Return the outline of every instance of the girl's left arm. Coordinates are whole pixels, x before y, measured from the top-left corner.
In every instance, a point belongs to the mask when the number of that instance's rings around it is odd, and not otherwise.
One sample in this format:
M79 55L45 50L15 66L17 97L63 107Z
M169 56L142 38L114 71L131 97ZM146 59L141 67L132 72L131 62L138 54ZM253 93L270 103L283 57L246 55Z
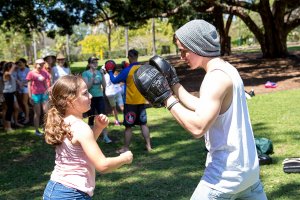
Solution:
M102 78L102 82L101 85L102 83L103 93L106 87L106 83L105 79L104 74L100 72Z

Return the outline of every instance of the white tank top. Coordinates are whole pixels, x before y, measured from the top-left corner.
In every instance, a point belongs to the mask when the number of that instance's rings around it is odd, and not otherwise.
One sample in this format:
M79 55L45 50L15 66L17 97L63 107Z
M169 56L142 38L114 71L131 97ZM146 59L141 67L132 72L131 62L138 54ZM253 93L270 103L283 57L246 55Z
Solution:
M215 122L205 135L205 141L208 151L206 163L206 168L202 177L201 182L219 191L229 193L237 193L247 188L255 183L259 180L259 166L255 143L246 101L243 82L239 74L235 68L227 62L225 65L217 69L222 71L230 77L233 83L233 97L232 102L228 110L224 113L218 116ZM195 111L201 113L200 111Z

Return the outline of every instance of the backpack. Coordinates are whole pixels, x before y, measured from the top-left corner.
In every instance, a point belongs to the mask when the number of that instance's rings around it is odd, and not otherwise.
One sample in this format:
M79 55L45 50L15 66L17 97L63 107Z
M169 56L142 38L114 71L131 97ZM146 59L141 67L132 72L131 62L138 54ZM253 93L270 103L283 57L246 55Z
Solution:
M272 163L272 158L268 155L273 153L273 145L272 141L266 138L255 138L256 147L258 155L259 160L259 164L261 165L270 164Z
M266 138L255 138L255 142L257 150L258 155L266 154L269 155L269 154L273 154L273 145L272 141Z

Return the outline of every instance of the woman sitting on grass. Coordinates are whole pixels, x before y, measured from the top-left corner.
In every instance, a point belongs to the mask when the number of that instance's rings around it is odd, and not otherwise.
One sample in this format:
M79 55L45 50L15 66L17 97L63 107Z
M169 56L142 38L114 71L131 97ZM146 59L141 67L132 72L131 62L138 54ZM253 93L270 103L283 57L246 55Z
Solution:
M100 172L105 173L110 172L125 164L130 164L133 158L132 153L129 151L114 157L107 158L100 149L96 141L102 131L109 123L108 119L105 115L101 114L96 117L93 129L83 121L83 113L87 112L90 108L92 96L89 94L87 86L83 79L79 76L67 75L58 79L52 88L50 96L50 108L45 119L45 139L47 143L56 147L56 153L55 166L50 179L45 189L43 197L44 200L63 199L91 199L95 186L95 169Z

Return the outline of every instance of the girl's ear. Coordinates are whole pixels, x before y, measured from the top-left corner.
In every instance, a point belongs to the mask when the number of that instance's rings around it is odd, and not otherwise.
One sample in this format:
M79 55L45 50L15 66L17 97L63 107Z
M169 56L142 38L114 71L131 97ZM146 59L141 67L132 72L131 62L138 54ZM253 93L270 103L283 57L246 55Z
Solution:
M74 108L73 101L72 101L69 99L67 99L66 102L67 106L70 107Z

